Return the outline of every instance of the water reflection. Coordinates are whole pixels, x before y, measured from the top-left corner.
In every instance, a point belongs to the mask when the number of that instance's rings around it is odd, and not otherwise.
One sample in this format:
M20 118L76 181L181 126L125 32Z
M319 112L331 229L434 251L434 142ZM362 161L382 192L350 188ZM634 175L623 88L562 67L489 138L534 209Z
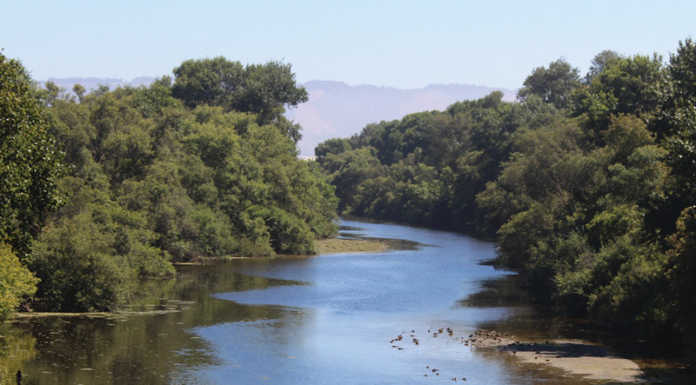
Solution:
M139 291L144 294L127 310L145 313L126 317L102 318L59 318L25 319L3 327L0 340L0 384L14 383L14 373L21 369L24 374L24 384L137 384L194 383L194 378L186 374L195 369L199 370L222 362L211 347L211 343L196 333L197 328L223 323L276 319L281 320L288 316L286 310L276 306L247 306L214 299L210 294L215 292L255 290L282 285L303 285L307 283L292 281L285 281L241 274L231 269L208 266L183 268L175 281L147 282ZM157 313L162 310L179 310L174 312Z
M25 362L35 358L37 354L36 345L36 338L31 334L7 325L0 325L0 384L14 384L15 373L23 368Z

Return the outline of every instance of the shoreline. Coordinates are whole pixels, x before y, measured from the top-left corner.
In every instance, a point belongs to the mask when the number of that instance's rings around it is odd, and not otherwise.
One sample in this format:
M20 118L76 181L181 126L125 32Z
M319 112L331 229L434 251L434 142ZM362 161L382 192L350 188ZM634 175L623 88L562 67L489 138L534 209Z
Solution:
M248 257L236 256L214 257L200 257L188 262L175 262L171 264L178 267L206 266L238 260L261 260L279 258L309 258L324 255L329 255L349 253L376 253L399 249L411 249L417 247L417 243L410 241L394 239L366 238L328 238L314 241L317 253L313 255L286 255L282 254L272 257ZM93 312L16 312L9 316L6 321L11 322L39 318L63 317L68 318L118 318L141 315L161 314L182 311L177 309L162 309L160 310L133 311Z
M542 342L528 341L493 330L480 329L461 342L477 350L506 355L515 359L519 365L541 365L562 370L569 375L581 376L589 380L608 381L623 383L639 383L645 381L643 370L637 362L611 353L604 347L587 341L576 339L552 339Z
M350 253L375 253L393 250L410 250L418 248L419 244L417 242L398 239L361 237L362 238L332 238L319 240L315 241L317 252L316 256L323 255Z
M181 312L194 303L193 301L173 300L169 299L165 305L159 304L131 305L125 305L113 311L83 312L14 312L5 322L13 322L38 318L50 318L54 317L67 318L107 319L122 319L128 317L137 316L160 315Z
M351 253L377 253L392 250L408 250L417 248L419 244L416 242L406 240L382 238L364 238L332 238L315 240L316 254L302 254L298 255L284 254L279 254L271 257L249 256L198 257L186 262L172 262L175 267L212 265L225 262L239 260L265 260L283 258L310 258L325 255L329 255Z

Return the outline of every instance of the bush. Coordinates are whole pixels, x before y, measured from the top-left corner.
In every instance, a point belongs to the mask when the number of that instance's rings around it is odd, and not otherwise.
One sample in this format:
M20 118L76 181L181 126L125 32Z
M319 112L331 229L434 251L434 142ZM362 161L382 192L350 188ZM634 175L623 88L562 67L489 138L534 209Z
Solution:
M38 280L26 267L22 265L17 257L9 246L0 242L0 320L4 319L20 305L22 299L35 293Z
M87 311L105 311L112 310L119 304L124 302L132 293L137 277L137 271L129 265L128 258L116 254L113 246L116 242L115 234L102 231L95 222L91 210L85 210L76 216L48 226L35 243L28 261L29 266L41 280L38 286L37 296L41 299L36 305L43 310L70 312Z

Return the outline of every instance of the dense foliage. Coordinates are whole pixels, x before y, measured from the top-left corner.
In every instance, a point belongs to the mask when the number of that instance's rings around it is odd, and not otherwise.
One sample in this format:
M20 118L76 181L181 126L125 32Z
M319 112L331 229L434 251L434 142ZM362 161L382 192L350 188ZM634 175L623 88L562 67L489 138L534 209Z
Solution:
M36 279L19 260L18 256L24 259L30 247L32 238L36 236L50 213L59 203L59 198L56 192L55 185L62 169L59 157L54 147L55 143L48 132L40 104L34 95L29 77L20 63L15 60L10 60L0 53L0 320L3 319L30 295L36 291Z
M307 97L305 90L296 86L289 66L276 63L247 67L238 73L239 64L219 58L213 60L187 61L175 70L176 80L165 77L146 88L120 88L111 91L104 87L88 94L78 85L70 95L49 82L45 89L26 91L47 123L40 125L27 124L29 133L40 128L59 150L67 170L58 179L27 171L27 175L52 186L44 187L48 197L61 196L64 202L39 229L47 214L43 196L31 197L37 212L27 212L21 204L2 205L34 218L26 227L32 231L17 244L23 246L26 238L36 237L22 261L40 280L35 296L29 305L35 309L66 311L110 310L132 297L139 277L166 277L173 274L172 262L231 255L264 256L314 253L313 239L333 235L337 201L332 188L313 164L298 159L295 143L299 136L299 127L281 117L285 104L295 104ZM211 63L222 67L217 73L227 80L230 67L243 90L223 84L222 90L192 79L207 78ZM4 168L29 181L20 171L42 167L41 159L12 157L19 161ZM5 230L0 240L14 245L12 235ZM2 191L2 196L16 197L18 193ZM30 138L25 141L35 144L39 139ZM53 156L53 148L42 156Z
M684 334L696 346L694 285L696 263L696 43L687 39L665 65L659 56L623 57L609 50L598 54L585 78L562 59L534 70L519 93L519 103L505 103L498 92L476 101L458 102L444 110L408 115L401 120L367 125L358 136L327 141L316 147L317 160L336 187L343 213L464 231L497 238L502 263L526 271L534 298L575 315L586 315L598 321L651 336Z
M61 170L60 161L53 138L49 135L46 122L40 104L34 95L30 78L22 66L18 61L8 59L0 53L0 242L9 243L20 256L28 252L32 239L40 230L47 216L59 203L59 198L55 192L55 184Z
M301 137L299 126L288 122L283 116L285 105L294 106L309 99L305 89L296 85L291 66L280 62L271 62L261 65L254 64L245 66L238 62L231 62L222 57L217 57L212 59L187 60L174 70L175 80L172 90L172 95L181 100L189 107L195 107L201 105L220 106L226 111L242 111L254 113L258 123L263 124L272 122L286 130L289 136L297 143Z
M530 97L526 104L502 102L502 93L495 92L482 99L455 103L443 112L426 112L409 115L401 120L368 125L361 134L347 139L330 139L316 148L317 161L330 176L340 199L340 210L348 214L401 221L415 224L474 232L485 234L487 230L495 230L496 222L487 227L483 213L476 201L476 194L484 190L486 184L496 178L510 154L515 133L524 129L534 130L562 118L553 106L542 102L539 97Z

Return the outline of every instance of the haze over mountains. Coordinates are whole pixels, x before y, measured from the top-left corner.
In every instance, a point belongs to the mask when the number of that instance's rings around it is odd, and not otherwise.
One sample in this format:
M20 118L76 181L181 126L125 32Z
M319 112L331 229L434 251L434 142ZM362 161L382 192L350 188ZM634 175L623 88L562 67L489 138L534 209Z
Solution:
M368 123L398 119L410 113L433 110L440 110L457 101L482 97L496 90L504 92L506 100L515 100L515 91L472 85L452 84L444 85L438 84L416 89L402 89L369 85L352 86L339 81L311 81L303 84L309 94L309 101L287 112L285 116L301 124L303 137L299 144L301 156L313 156L316 145L324 140L335 137L347 137L357 133Z
M456 101L480 98L498 89L504 93L504 100L513 101L517 91L475 85L457 84L437 84L415 89L403 89L370 85L349 85L343 82L314 80L303 84L309 94L309 101L287 111L286 116L301 125L303 137L298 145L301 156L313 156L316 145L324 140L335 137L347 137L357 133L368 123L397 119L411 113L433 110L442 110ZM140 77L130 80L114 78L54 78L48 79L66 90L71 90L74 84L80 83L89 91L96 89L100 85L106 85L110 88L121 86L147 86L157 78L151 77Z

